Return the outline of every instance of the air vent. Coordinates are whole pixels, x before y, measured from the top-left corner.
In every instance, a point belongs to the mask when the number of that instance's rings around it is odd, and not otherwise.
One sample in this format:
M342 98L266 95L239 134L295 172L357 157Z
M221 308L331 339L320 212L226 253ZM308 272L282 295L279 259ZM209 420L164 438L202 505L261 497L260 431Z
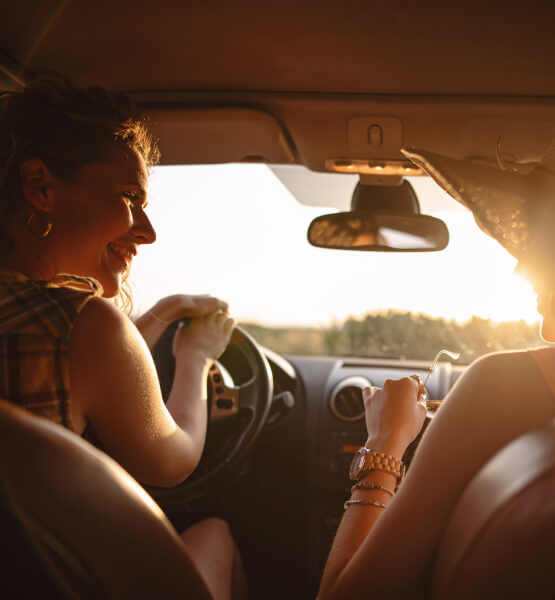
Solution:
M330 403L331 410L336 417L342 421L351 422L360 420L364 418L364 407L362 395L362 389L371 385L370 381L364 377L354 376L342 380L335 386L331 394Z

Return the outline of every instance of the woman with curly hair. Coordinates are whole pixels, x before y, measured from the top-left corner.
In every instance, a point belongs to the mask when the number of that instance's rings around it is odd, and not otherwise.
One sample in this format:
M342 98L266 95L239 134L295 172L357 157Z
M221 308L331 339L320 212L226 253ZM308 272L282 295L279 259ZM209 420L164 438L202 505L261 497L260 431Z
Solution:
M173 296L162 300L135 324L127 316L130 298L124 287L131 263L142 245L155 242L156 234L146 214L149 168L159 160L158 149L144 122L125 97L96 88L81 92L55 74L46 74L29 83L21 93L5 93L0 100L0 382L0 397L52 420L81 435L92 430L104 449L141 482L158 486L173 486L185 480L194 470L202 454L207 429L206 386L207 371L226 346L235 323L223 301L210 297ZM182 535L194 563L214 597L230 597L233 581L235 593L241 594L241 570L238 553L225 522L211 518L194 526ZM174 338L175 374L167 405L163 401L157 376L149 351L171 321L184 317L194 317L188 327L179 327Z

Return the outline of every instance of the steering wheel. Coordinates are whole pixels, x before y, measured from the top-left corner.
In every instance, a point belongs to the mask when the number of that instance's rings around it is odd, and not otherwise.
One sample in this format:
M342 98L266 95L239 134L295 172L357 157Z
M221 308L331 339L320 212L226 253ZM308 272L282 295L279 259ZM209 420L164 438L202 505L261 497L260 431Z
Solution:
M273 397L273 380L270 366L254 340L241 327L235 327L227 349L211 368L208 377L208 431L203 455L199 464L191 476L181 484L172 488L149 487L150 494L166 506L184 503L205 495L209 490L232 472L234 468L250 449L267 419ZM179 321L170 324L152 351L160 382L163 398L167 401L173 381L175 362L172 351L173 338Z

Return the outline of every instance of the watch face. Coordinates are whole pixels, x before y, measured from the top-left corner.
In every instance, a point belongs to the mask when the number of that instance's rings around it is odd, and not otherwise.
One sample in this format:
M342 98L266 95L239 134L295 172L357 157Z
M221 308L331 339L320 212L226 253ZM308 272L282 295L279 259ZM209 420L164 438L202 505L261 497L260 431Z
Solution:
M353 457L349 473L350 479L357 479L364 467L365 461L365 453L366 455L365 449L360 448Z

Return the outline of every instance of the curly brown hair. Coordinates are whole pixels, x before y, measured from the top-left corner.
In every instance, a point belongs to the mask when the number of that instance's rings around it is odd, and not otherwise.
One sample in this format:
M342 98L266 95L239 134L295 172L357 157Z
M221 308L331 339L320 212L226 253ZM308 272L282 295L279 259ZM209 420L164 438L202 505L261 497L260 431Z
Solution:
M0 256L8 253L13 248L6 227L21 204L20 164L28 158L39 158L55 176L70 180L79 168L89 164L106 160L114 143L121 143L137 151L142 157L148 167L158 163L160 155L156 141L148 130L147 123L124 94L111 92L101 87L90 88L85 91L78 89L57 73L44 73L34 79L20 92L4 92L0 94ZM130 311L130 293L125 287L118 302L126 311Z

